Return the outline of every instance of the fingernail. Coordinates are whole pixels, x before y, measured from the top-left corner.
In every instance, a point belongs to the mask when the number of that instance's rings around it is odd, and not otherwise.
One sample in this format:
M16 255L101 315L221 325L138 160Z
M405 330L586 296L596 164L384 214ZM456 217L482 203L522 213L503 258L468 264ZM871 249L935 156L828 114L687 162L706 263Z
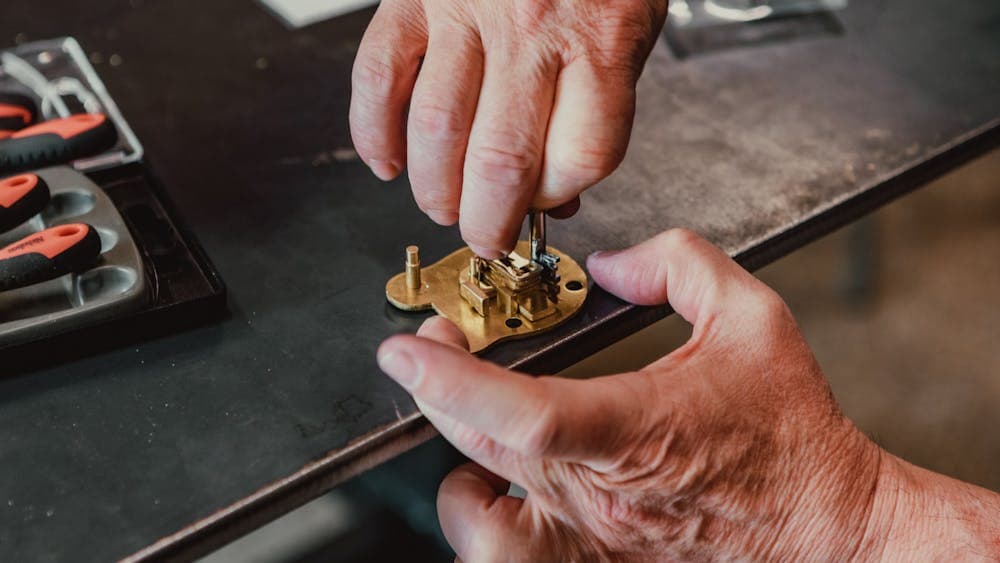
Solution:
M459 217L458 213L452 211L432 210L428 210L426 213L431 220L440 225L445 226L449 226L453 225L458 221Z
M414 385L418 376L416 364L410 355L406 352L399 350L394 350L378 356L377 360L380 367L383 371L404 387L408 389Z
M388 161L372 159L367 163L374 174L382 181L390 181L399 175L401 169L393 163Z
M506 254L501 251L494 249L487 248L472 244L469 244L469 248L479 257L490 260L502 258Z

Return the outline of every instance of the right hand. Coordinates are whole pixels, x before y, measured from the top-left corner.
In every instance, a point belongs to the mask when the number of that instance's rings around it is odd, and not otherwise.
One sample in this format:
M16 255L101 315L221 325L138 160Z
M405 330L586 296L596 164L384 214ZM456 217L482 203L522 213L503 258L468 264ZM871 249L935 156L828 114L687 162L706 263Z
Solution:
M407 166L416 203L431 219L445 226L459 221L463 238L480 257L497 258L512 251L528 209L551 210L555 217L568 217L578 210L580 193L609 175L620 164L627 148L634 116L636 83L666 16L667 0L383 0L363 39L354 66L350 121L356 151L381 180L393 179Z

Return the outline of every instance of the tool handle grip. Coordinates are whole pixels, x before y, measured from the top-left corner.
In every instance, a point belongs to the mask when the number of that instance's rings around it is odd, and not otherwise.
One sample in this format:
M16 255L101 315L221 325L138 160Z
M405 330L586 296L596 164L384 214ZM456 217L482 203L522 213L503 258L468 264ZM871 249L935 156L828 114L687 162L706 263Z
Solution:
M11 134L6 139L0 139L0 173L9 173L65 163L81 158L98 154L113 147L119 138L113 122L102 114L79 114L65 118L46 121L26 128Z
M50 280L72 272L81 272L93 266L101 252L101 242L98 233L91 225L81 223L53 227L31 235L0 250L0 291L6 291L20 288Z
M0 92L0 136L6 136L31 125L37 120L37 107L31 98L17 94Z
M43 210L50 201L50 191L45 181L36 175L31 173L10 177L0 180L0 233L13 229Z

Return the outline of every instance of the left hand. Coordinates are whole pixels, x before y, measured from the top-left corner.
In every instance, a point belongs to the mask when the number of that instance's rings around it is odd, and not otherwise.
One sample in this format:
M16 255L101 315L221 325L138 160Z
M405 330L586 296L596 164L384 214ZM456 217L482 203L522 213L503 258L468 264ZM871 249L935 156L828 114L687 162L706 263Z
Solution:
M444 533L462 561L657 560L674 559L779 560L843 560L884 555L882 521L872 516L883 453L841 414L810 351L782 300L718 249L687 231L671 231L626 251L595 256L587 263L591 274L602 287L637 304L668 303L695 327L689 343L641 371L584 381L528 377L480 360L466 352L464 335L440 317L429 320L417 336L397 336L384 343L378 354L381 368L410 391L422 411L450 443L476 462L453 471L439 491L439 515ZM524 501L506 495L510 479L528 490ZM878 505L893 507L893 486Z

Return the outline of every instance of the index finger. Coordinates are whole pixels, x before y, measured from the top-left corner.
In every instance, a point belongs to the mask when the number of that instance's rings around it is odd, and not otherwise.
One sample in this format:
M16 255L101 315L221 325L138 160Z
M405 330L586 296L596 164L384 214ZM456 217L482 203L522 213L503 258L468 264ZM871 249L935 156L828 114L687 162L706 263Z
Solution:
M492 550L482 544L496 537L501 530L511 526L524 501L505 495L511 483L472 462L454 469L443 481L438 491L437 508L442 532L459 557L472 561Z

